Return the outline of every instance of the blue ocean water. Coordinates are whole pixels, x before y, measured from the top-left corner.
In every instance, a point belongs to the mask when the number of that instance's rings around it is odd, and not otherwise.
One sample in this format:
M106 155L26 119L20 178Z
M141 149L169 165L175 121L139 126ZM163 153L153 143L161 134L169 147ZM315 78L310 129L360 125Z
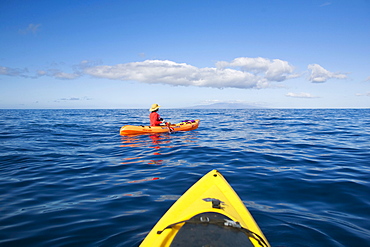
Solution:
M187 119L201 119L200 127L194 131L155 135L119 136L119 128L125 124L139 125L148 124L148 110L0 110L0 246L138 246L157 221L175 201L197 180L212 169L218 169L234 188L252 214L272 246L370 246L370 109L321 109L309 110L250 109L244 110L161 110L160 115L170 122L177 122Z

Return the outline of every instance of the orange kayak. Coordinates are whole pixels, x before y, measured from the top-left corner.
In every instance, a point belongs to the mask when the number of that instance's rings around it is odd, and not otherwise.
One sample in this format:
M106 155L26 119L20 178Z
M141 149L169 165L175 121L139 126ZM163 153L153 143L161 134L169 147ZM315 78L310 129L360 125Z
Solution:
M200 120L198 119L196 120L187 120L176 124L172 124L168 126L140 126L126 125L120 128L120 135L128 135L158 133L165 133L179 131L188 131L193 130L198 128Z

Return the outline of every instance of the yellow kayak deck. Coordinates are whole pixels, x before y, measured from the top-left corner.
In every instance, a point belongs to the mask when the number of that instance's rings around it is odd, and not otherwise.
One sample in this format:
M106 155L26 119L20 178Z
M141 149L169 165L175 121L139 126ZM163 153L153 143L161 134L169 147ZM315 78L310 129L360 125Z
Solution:
M138 134L159 133L165 133L179 131L188 131L193 130L198 128L200 121L199 119L195 120L190 120L175 124L171 124L170 126L140 126L126 125L120 128L120 135L133 135Z
M161 218L140 245L142 247L151 246L193 246L195 240L198 246L226 246L220 241L227 241L228 246L239 246L232 243L240 243L244 246L270 246L267 240L249 212L237 194L224 178L221 173L216 170L213 170L205 175L182 195Z

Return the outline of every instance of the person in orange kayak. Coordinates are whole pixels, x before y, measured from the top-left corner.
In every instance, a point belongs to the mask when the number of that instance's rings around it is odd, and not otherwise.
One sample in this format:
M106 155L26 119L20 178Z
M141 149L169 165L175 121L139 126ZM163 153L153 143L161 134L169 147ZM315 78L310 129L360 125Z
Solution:
M150 126L158 126L162 123L164 123L163 119L162 119L158 113L157 113L160 107L158 104L153 104L149 110L151 112L149 116L150 120Z

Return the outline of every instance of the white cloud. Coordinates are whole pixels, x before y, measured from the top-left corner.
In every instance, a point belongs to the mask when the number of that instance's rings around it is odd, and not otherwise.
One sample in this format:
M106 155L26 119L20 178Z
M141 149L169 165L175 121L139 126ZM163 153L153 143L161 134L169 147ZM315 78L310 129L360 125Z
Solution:
M147 83L160 83L172 85L209 87L222 88L226 87L243 88L262 88L268 86L268 81L264 78L248 72L229 69L205 68L200 68L184 63L178 63L166 60L147 60L142 62L137 62L122 64L111 66L101 66L91 67L84 69L84 73L95 77L128 81L137 81Z
M215 68L200 68L184 63L178 63L167 60L148 60L141 62L136 62L123 64L119 64L111 66L98 66L85 68L83 73L96 77L128 81L137 81L147 83L160 83L172 85L193 86L221 88L225 88L229 87L236 88L264 88L269 87L271 82L277 81L281 81L299 76L293 73L294 68L285 61L276 59L272 60L261 58L238 58L230 63L226 62L218 62ZM241 70L232 69L226 67L240 67Z
M98 66L98 65L102 64L102 61L98 60L85 60L81 61L78 65L72 66L76 69L74 70L82 70L82 69L94 66Z
M40 28L41 24L30 24L26 27L28 28L21 29L20 28L19 33L24 34L32 33L34 34L40 30Z
M38 70L40 71L37 71L37 75L38 77L42 76L47 75L47 71L42 70Z
M272 60L264 58L259 57L257 58L239 57L230 62L221 61L216 63L216 67L220 69L228 67L239 67L243 71L247 71L252 73L256 75L260 75L269 81L278 81L278 82L293 78L301 76L298 74L294 73L294 67L287 62L279 59L274 59Z
M286 94L287 97L300 98L319 98L319 97L311 95L310 93L303 93L305 92L299 93L293 93L291 92Z
M345 79L348 77L344 74L338 73L334 73L327 70L317 64L310 64L309 66L308 64L308 69L310 72L310 74L309 81L317 83L324 82L325 82L329 79L335 78L336 79Z
M43 76L48 76L53 77L57 79L61 79L70 80L75 79L83 75L80 73L82 72L76 71L72 73L66 73L56 69L51 69L47 71L43 70L41 70L37 71L37 75L34 77L31 78L37 78Z
M370 81L370 76L368 77L367 78L365 81Z
M56 72L51 75L57 79L67 79L65 80L75 79L81 76L81 74L77 73L70 73L60 72Z
M35 79L36 79L43 76L48 76L53 77L57 79L61 79L70 80L75 79L82 76L83 75L82 70L85 68L92 67L90 66L95 66L101 63L100 61L90 61L84 60L79 64L72 67L73 72L72 73L68 73L64 72L59 69L38 70L34 75L30 75L30 74L27 68L12 68L1 66L0 67L0 75L2 75L20 77Z
M0 75L15 76L19 76L25 77L27 76L23 75L29 71L26 69L11 68L7 67L0 66Z
M44 71L46 70L41 70L37 71L36 75L32 76L28 74L28 69L11 68L0 66L0 75L14 76L18 77L17 76L26 78L30 78L34 79L38 78L42 76L49 76L53 77L57 79L75 79L81 76L81 71L80 73L77 69L75 72L71 73L66 73L59 70L55 70L55 69Z
M58 69L40 70L33 76L28 75L28 69L14 69L0 66L0 75L17 76L34 79L43 76L49 76L58 79L72 80L85 75L101 78L126 81L134 81L152 84L157 83L179 86L191 86L221 88L239 88L243 89L254 88L268 88L280 86L273 83L279 82L298 77L301 75L294 72L294 67L287 62L279 59L275 59L239 57L230 62L223 61L217 62L215 67L200 68L184 63L178 63L167 60L147 60L140 62L134 62L109 66L110 65L100 65L101 61L90 61L84 60L80 64L72 66L72 72L68 73ZM334 73L326 70L318 64L309 64L310 75L309 80L313 82L324 82L330 78L344 79L348 77L344 74Z
M366 92L368 93L357 93L356 96L370 96L370 92Z

